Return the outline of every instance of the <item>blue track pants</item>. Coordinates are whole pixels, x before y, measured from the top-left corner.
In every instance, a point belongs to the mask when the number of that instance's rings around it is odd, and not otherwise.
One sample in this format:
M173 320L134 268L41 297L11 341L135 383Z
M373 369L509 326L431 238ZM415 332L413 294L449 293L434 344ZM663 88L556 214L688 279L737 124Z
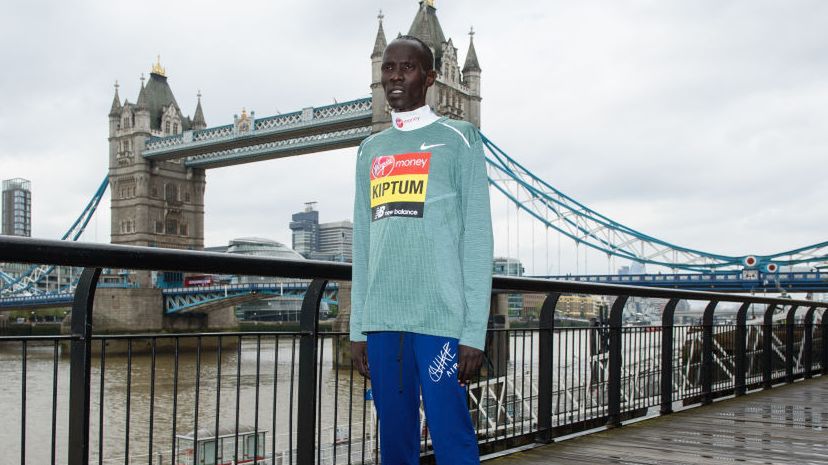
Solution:
M457 339L404 332L377 332L368 334L367 349L373 397L379 420L382 465L415 465L419 463L420 429L419 415L420 391L422 395L427 424L438 465L479 465L479 454L476 437L469 414L465 391L459 384L457 377L457 365L459 361Z

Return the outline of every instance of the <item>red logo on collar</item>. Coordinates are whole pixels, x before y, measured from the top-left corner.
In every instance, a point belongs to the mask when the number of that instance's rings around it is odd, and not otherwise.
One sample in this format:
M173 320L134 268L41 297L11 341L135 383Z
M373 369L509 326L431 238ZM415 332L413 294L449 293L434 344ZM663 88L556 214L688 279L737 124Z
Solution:
M395 123L398 128L402 128L404 126L404 122L401 118L397 117L395 121Z

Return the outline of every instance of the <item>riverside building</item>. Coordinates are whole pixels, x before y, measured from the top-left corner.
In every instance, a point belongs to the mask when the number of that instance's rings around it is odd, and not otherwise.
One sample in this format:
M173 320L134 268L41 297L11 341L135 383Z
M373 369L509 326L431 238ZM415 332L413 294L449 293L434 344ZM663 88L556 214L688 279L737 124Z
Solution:
M4 180L2 184L2 234L16 236L31 237L31 184L29 180L18 178L12 179Z

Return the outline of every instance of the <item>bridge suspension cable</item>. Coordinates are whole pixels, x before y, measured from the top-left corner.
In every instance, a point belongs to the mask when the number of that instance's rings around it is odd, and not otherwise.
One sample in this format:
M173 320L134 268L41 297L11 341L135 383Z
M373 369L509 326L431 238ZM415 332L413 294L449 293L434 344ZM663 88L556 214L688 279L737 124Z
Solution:
M490 184L516 206L517 211L523 211L542 224L573 240L578 248L582 244L586 247L606 253L610 257L618 257L641 263L697 272L711 272L743 268L748 257L754 258L754 265L765 265L772 263L778 266L788 266L803 263L828 263L828 241L770 255L733 256L710 253L669 243L648 235L615 221L568 196L534 174L509 155L481 133L483 143L488 152L486 157ZM580 267L576 251L576 267ZM584 266L588 265L585 254Z
M0 296L7 296L27 292L32 295L39 295L45 293L35 285L51 274L55 267L51 265L34 265L15 279L0 271L0 280L2 280L2 287L0 287ZM107 175L103 180L79 216L63 235L60 240L77 241L86 229L107 189L109 183ZM58 292L73 292L79 277L71 279L69 284Z

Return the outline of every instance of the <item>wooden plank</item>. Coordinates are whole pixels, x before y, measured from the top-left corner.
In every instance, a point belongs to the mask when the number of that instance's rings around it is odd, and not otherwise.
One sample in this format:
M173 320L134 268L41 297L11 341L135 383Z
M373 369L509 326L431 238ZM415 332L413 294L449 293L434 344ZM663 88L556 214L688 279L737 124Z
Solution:
M756 393L669 415L517 453L486 462L493 465L606 464L654 465L711 464L720 465L736 462L748 464L828 464L828 377L822 376L813 379Z

